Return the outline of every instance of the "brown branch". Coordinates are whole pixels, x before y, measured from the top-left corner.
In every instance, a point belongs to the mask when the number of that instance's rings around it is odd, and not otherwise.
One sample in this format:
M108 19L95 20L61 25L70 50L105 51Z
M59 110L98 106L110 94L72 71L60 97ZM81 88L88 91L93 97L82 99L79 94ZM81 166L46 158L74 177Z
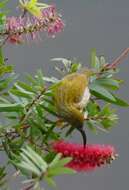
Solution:
M38 96L35 97L35 98L26 110L26 112L22 117L20 121L22 125L28 116L31 109L35 104L41 97L44 93L46 90L46 88L43 88L43 89ZM23 128L23 127L22 126L22 128Z
M113 62L105 65L104 69L114 69L126 58L129 54L129 48L126 48L121 54L120 56L116 58Z
M4 46L8 40L10 36L8 34L8 37L7 35L5 39L4 39L0 45L0 48Z
M32 188L33 188L35 184L31 184L27 187L25 187L20 190L32 190Z

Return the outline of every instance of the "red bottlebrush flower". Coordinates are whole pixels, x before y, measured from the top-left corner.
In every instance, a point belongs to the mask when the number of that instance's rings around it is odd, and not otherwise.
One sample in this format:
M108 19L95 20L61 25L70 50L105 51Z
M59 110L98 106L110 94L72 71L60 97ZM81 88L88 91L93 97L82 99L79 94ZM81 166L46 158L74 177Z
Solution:
M110 162L115 159L117 155L115 151L114 147L113 147L109 145L87 145L85 149L83 146L84 145L81 145L69 143L62 141L58 141L53 144L53 148L54 152L58 153L62 153L62 156L65 157L71 157L73 158L66 166L78 171L82 172L92 170L98 167L100 167L104 165L112 163Z
M62 31L64 27L64 24L62 20L60 15L56 12L56 10L55 6L49 6L51 7L44 8L42 11L42 17L40 18L38 18L34 16L30 16L26 15L23 17L8 17L6 21L5 28L5 30L1 32L0 33L1 36L8 36L8 41L12 43L15 43L14 37L16 39L16 43L20 42L18 41L22 42L27 39L34 39L38 36L39 32L43 32L41 31L47 32L48 35L53 37L57 33Z

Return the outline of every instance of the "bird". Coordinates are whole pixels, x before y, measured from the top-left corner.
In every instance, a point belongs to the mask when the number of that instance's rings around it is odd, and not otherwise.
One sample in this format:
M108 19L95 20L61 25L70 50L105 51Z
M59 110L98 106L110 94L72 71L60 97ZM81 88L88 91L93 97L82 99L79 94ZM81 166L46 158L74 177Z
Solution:
M71 127L69 130L70 133L73 129L77 129L81 134L83 139L83 145L85 148L87 141L87 137L85 131L83 127L84 119L84 115L83 110L86 106L87 105L90 98L89 83L90 76L92 75L92 71L91 70L86 68L87 69L82 69L81 71L73 73L68 74L62 78L57 86L55 87L54 92L54 103L58 114L60 118L64 119L63 120L71 125Z

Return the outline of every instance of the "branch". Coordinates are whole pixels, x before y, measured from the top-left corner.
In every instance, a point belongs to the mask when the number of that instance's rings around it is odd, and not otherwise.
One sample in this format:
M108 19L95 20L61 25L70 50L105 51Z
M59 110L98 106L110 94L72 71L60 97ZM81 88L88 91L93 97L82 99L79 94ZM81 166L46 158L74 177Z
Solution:
M113 62L105 65L104 69L114 69L127 57L129 53L129 48L126 48L121 54L120 56L116 58Z
M46 88L42 88L44 89L39 93L39 95L35 97L35 98L26 110L26 112L22 117L20 121L22 125L23 124L27 118L32 108L38 100L39 100L46 90ZM22 128L23 128L23 127L22 126Z

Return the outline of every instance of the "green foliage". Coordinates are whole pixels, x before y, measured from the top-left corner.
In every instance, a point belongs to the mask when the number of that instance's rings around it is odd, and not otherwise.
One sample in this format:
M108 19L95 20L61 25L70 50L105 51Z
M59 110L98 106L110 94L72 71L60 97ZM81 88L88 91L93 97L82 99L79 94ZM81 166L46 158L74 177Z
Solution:
M90 90L92 94L98 98L99 98L109 101L107 100L114 102L115 102L115 99L111 93L100 85L92 83L90 86Z
M104 56L97 57L94 49L93 52L91 54L92 59L91 60L91 64L93 67L95 73L96 73L95 75L91 77L91 82L89 87L92 95L99 99L103 100L110 103L125 107L128 107L129 105L129 104L115 95L116 93L115 91L120 89L120 85L122 82L122 80L116 79L114 77L114 73L115 75L118 71L116 68L115 70L109 69L104 69L106 64L106 60L105 60ZM113 93L115 92L115 94Z
M60 154L55 155L51 149L51 142L64 138L64 133L63 128L70 126L66 121L60 121L55 106L53 95L53 91L60 83L60 78L51 76L51 77L44 76L43 72L40 70L33 76L26 74L23 81L19 80L17 75L12 72L13 68L6 64L2 51L1 50L0 59L0 66L4 68L0 70L1 77L0 82L0 113L3 119L0 124L0 140L1 150L4 150L7 155L9 163L15 167L16 171L20 171L20 175L24 175L28 180L24 181L28 188L33 189L40 189L40 182L43 180L55 187L55 182L53 178L58 175L65 174L71 174L75 172L65 166L72 158L66 158L62 159ZM91 60L93 74L90 79L89 87L91 95L90 101L84 110L84 114L88 112L85 122L85 126L95 133L99 130L106 132L110 130L118 120L118 117L114 109L112 109L112 103L115 106L119 106L128 107L129 105L126 101L121 99L116 95L122 83L122 80L115 78L114 75L117 74L118 70L109 69L105 69L106 63L104 56L96 57L96 50L93 50ZM55 67L56 71L63 76L70 73L79 72L80 69L83 70L83 68L77 60L69 60L62 58L57 58L52 61L57 61L58 66ZM66 135L69 136L73 130L71 127L71 131ZM4 178L4 174L1 182Z
M6 17L7 11L4 10L5 7L8 1L9 0L2 0L0 3L0 32L3 32L5 28Z
M55 70L60 74L60 78L53 76L44 76L42 70L38 70L34 76L27 73L22 81L17 77L19 76L14 73L14 69L12 65L8 65L3 52L3 47L9 36L2 35L4 32L6 35L5 27L7 11L6 10L6 4L9 0L1 0L0 3L0 120L0 151L4 151L7 156L7 160L4 166L0 166L0 189L6 189L8 181L12 180L6 173L11 164L14 168L15 172L11 177L24 176L27 180L24 181L25 189L30 189L41 190L40 182L45 181L52 187L57 187L53 177L64 174L74 174L74 171L66 167L67 163L71 162L71 158L62 158L62 154L57 154L52 151L52 143L56 140L64 138L64 132L63 130L66 126L68 129L65 136L69 136L74 129L64 120L60 120L56 108L53 95L54 90L59 84L63 76L73 73L83 71L82 64L75 59L72 60L63 58L56 58L51 60L56 62ZM99 130L106 132L110 130L114 126L118 119L116 112L112 107L112 105L117 106L127 107L129 106L128 102L119 98L117 94L123 81L114 77L117 73L119 69L115 68L107 67L108 64L104 56L97 56L96 49L91 49L90 61L91 69L93 73L91 77L90 76L89 88L91 95L90 100L82 112L87 116L84 121L87 128L96 133ZM36 17L40 14L40 9L48 7L48 5L42 3L38 3L37 0L27 1L20 1L20 5L24 10L26 15L26 10Z
M64 67L55 66L55 70L59 72L61 75L65 75L71 73L77 72L81 67L81 63L76 60L77 59L71 60L70 60L63 58L55 58L51 60L54 61L55 61L59 63L61 62L63 66Z
M6 176L5 167L0 167L0 188L4 188L7 182L6 180Z
M87 123L88 129L89 127L92 131L97 132L96 130L106 131L108 130L117 122L118 118L116 114L115 115L115 110L113 109L111 109L110 104L106 104L104 107L100 108L100 106L94 101L90 101L87 106L88 116Z
M19 169L22 175L23 174L31 176L29 177L33 176L33 179L27 180L28 184L32 185L32 188L35 188L36 185L39 186L39 182L43 179L50 185L55 186L55 181L54 183L53 177L64 174L73 174L76 172L71 169L65 167L65 165L71 161L71 158L61 158L61 154L57 154L54 158L50 163L47 163L44 158L35 151L29 146L25 146L27 147L22 148L20 153L19 156L15 155L15 160L11 160L11 162L17 167L17 171Z
M49 5L44 3L39 3L38 0L31 0L27 1L19 0L19 3L21 8L26 10L27 11L31 14L38 18L39 17L40 17L42 13L41 14L41 10L42 10L49 7Z
M0 65L3 65L4 64L4 60L3 55L2 48L0 48Z
M7 91L9 86L10 86L13 81L15 80L16 76L13 72L13 66L9 65L6 65L3 53L2 47L0 47L0 95L1 95Z

